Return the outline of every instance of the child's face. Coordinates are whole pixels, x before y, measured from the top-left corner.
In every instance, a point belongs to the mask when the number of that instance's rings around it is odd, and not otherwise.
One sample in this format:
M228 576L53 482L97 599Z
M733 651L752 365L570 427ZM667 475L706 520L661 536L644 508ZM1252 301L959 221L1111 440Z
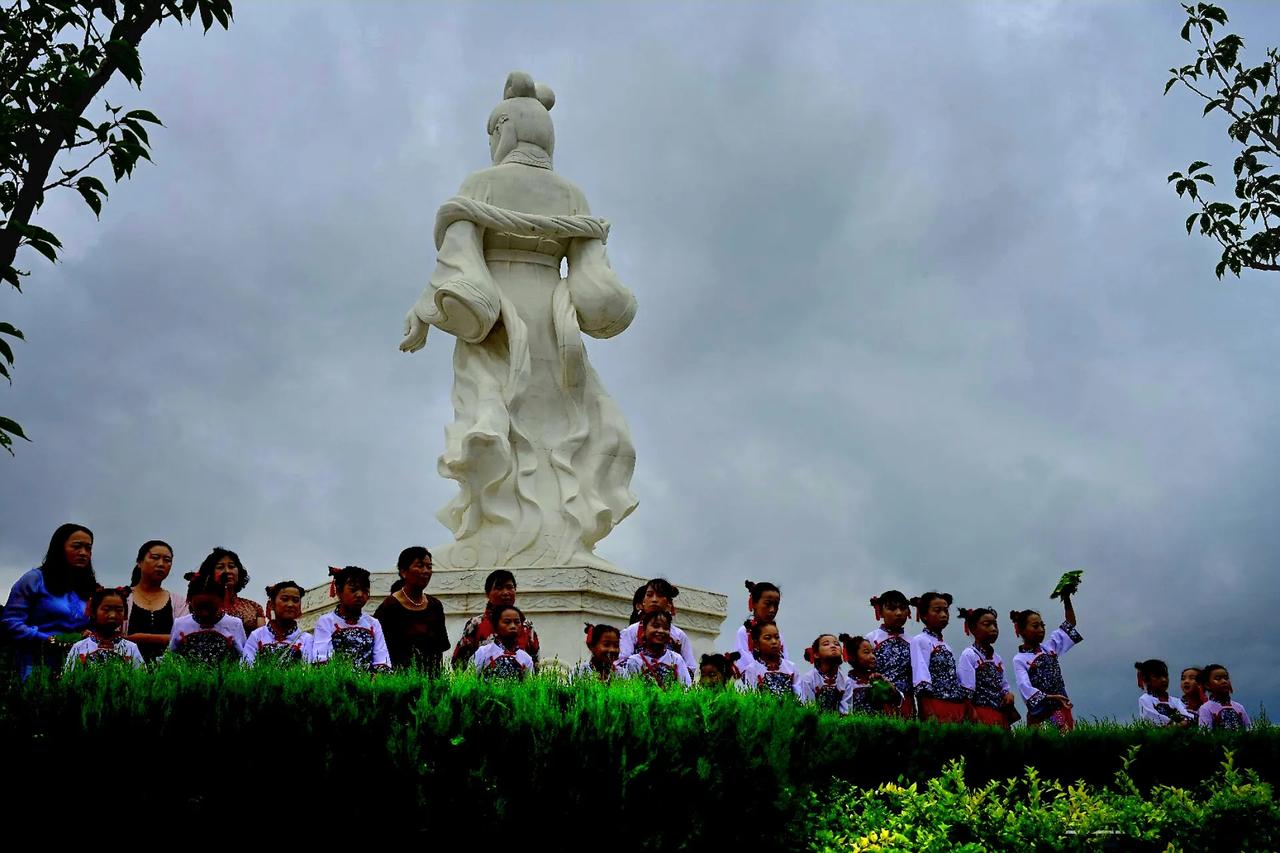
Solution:
M278 620L295 621L300 617L302 610L302 596L296 588L286 587L278 592L273 601L273 609Z
M711 664L705 664L701 666L699 684L704 687L713 688L719 688L724 686L724 679L722 674L718 668Z
M507 580L499 584L495 584L487 595L489 603L494 606L515 604L516 598L516 583L512 580Z
M832 635L824 635L818 639L816 654L816 661L834 661L839 662L842 657L842 649L838 638Z
M910 608L908 604L904 603L893 603L882 606L882 616L884 625L890 628L900 628L904 627L910 616Z
M924 616L924 624L932 630L939 631L945 628L949 623L949 606L944 599L936 598L931 600Z
M756 640L756 648L763 657L775 657L779 655L782 649L780 634L777 625L771 624L761 629Z
M1220 701L1227 701L1233 692L1228 670L1221 668L1217 668L1211 672L1208 679L1207 690L1214 698Z
M1200 686L1197 679L1201 670L1194 668L1188 668L1183 671L1181 675L1181 690L1184 696L1197 694Z
M607 631L601 636L596 638L596 642L591 649L593 658L598 661L606 661L611 665L616 662L620 654L620 642L619 635L612 631Z
M1149 694L1161 696L1167 694L1169 683L1169 676L1167 672L1160 674L1149 674L1144 678L1146 690Z
M108 595L98 605L94 615L94 622L106 633L116 633L124 623L125 615L125 602L117 595Z
M369 588L355 579L349 579L344 584L339 595L339 603L347 613L356 613L361 611L369 599Z
M999 634L998 620L993 613L984 613L972 627L973 635L976 642L984 644L992 644L998 640Z
M876 664L876 659L874 649L870 641L863 640L856 650L854 658L854 664L861 669L870 671L874 671Z
M761 594L754 604L753 614L758 621L772 621L776 618L780 605L780 593L773 591L768 591Z
M665 612L670 613L672 608L671 601L668 597L662 595L650 588L646 589L644 597L641 603L641 609L643 613L660 612Z
M1046 633L1046 626L1041 616L1037 613L1032 613L1028 618L1022 633L1024 640L1028 645L1035 646L1043 643Z
M666 648L670 638L670 630L669 623L664 620L656 620L645 626L645 637L646 645L652 653L657 654Z
M518 637L522 622L520 614L516 611L508 609L500 616L495 633L499 641L505 644L514 643Z
M208 625L217 621L221 614L222 598L214 593L203 592L188 598L188 608L193 617L202 624Z

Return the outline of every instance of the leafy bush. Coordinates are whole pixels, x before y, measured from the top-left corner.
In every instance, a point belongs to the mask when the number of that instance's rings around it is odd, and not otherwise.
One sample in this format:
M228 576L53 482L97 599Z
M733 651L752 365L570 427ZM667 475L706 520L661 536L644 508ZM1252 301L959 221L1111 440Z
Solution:
M1128 778L1143 791L1156 784L1191 787L1213 773L1226 747L1268 782L1277 780L1280 737L1268 726L1250 732L1211 735L1146 727L1086 726L1069 735L1033 730L1013 731L818 714L812 707L733 692L659 691L633 681L612 685L538 677L522 683L484 683L469 674L429 680L414 673L366 676L335 666L301 670L206 670L164 660L155 672L83 668L56 679L38 673L25 684L0 685L0 754L22 783L11 806L30 811L47 807L46 794L84 776L87 756L99 754L171 756L188 768L181 785L157 786L147 792L152 813L222 820L243 810L246 782L261 777L307 780L305 798L355 784L363 800L397 816L397 825L572 826L579 832L597 831L624 849L706 849L746 842L756 849L798 849L812 833L793 819L832 780L869 787L895 780L946 779L948 761L964 756L969 785L1021 775L1023 766L1034 766L1044 784L1084 781L1109 786L1130 745L1143 745L1128 766Z
M1018 777L973 787L966 782L964 759L951 761L941 775L922 784L885 783L871 790L847 788L826 798L811 793L808 825L815 827L809 849L816 851L961 851L1192 850L1272 851L1280 849L1280 812L1271 787L1252 770L1238 771L1229 752L1219 771L1193 790L1160 785L1144 795L1124 768L1117 773L1113 788L1047 781L1032 767ZM1132 747L1125 764L1131 766L1140 748Z

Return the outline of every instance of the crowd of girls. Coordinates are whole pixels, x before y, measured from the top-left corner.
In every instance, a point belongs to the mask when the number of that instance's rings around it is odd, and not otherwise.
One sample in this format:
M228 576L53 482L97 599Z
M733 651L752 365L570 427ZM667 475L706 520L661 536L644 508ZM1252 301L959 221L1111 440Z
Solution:
M996 650L1001 620L992 607L958 608L966 640L958 656L943 635L950 626L953 597L933 590L911 598L894 589L870 599L877 623L863 634L820 633L802 653L813 669L799 673L777 622L782 590L775 583L747 581L749 616L737 630L733 651L695 656L689 636L676 624L678 588L658 577L637 589L628 626L586 625L585 638L590 656L570 671L570 678L646 680L664 688L689 688L732 689L797 699L836 714L862 713L1008 728L1021 717L1016 704L1020 696L1028 725L1070 730L1075 724L1060 659L1082 640L1070 594L1062 594L1063 620L1051 631L1039 611L1024 609L1008 613L1018 642L1011 683L1004 659ZM162 588L173 564L173 548L157 539L140 547L129 588L98 587L92 568L92 532L80 525L63 525L53 535L44 562L15 582L0 622L22 676L40 664L69 668L118 661L141 667L164 654L208 664L239 661L248 666L318 665L338 660L369 673L411 667L439 673L450 645L439 600L424 592L431 576L431 555L422 546L404 549L397 563L400 579L372 616L364 612L370 598L370 572L355 566L331 569L333 609L321 615L310 632L300 628L304 587L290 579L265 587L266 607L240 596L250 578L237 553L216 547L187 578L185 596ZM485 678L523 678L539 667L538 635L516 603L516 579L510 571L496 570L485 579L486 611L468 620L450 659L455 670L472 669ZM1181 698L1170 696L1168 665L1155 659L1137 663L1140 719L1159 725L1241 728L1251 725L1243 706L1233 700L1229 673L1218 663L1182 671ZM921 628L908 635L912 616Z

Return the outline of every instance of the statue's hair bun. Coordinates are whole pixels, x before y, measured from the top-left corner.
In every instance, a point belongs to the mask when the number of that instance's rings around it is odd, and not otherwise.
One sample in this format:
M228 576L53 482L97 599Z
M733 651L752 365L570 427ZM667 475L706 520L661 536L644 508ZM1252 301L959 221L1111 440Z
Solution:
M555 95L552 89L544 84L538 83L535 87L535 96L549 112L555 104Z
M514 71L509 74L504 87L503 99L520 98L536 98L548 111L555 105L555 96L551 88L543 84L535 84L532 77L527 72L519 71Z

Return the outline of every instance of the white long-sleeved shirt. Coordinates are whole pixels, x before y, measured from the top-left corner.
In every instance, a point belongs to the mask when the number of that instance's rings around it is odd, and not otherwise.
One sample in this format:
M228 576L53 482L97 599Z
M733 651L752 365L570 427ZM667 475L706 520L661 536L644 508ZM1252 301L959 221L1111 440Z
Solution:
M64 670L70 670L82 665L91 665L122 660L128 660L135 667L143 666L144 660L138 645L122 637L116 637L104 646L97 636L90 636L82 639L71 646L64 664Z
M328 661L337 656L343 656L360 670L391 669L390 657L381 625L375 617L361 613L356 623L351 623L334 611L320 616L314 627L313 660L317 663Z
M964 701L968 695L958 679L955 655L940 634L927 629L910 640L912 671L912 679L916 694L948 701Z
M1160 726L1172 724L1181 718L1194 723L1196 718L1185 706L1181 698L1172 696L1158 697L1144 691L1138 699L1139 719Z
M686 633L673 623L670 628L670 638L667 647L679 655L690 672L699 670L692 645ZM627 661L638 651L637 642L640 627L640 623L633 623L622 630L620 634L620 661Z
M253 666L258 658L271 659L278 663L304 663L309 664L314 662L314 639L312 635L297 627L282 640L277 640L269 625L263 625L251 632L244 645L243 654L244 663L248 666Z
M630 655L626 660L625 669L628 676L641 676L647 678L664 687L673 679L685 687L692 687L692 675L682 656L668 648L661 656L654 658L644 651Z
M1251 728L1250 718L1241 704L1233 700L1226 705L1210 697L1200 708L1198 717L1201 728L1231 730Z
M1003 696L1011 692L1003 662L999 654L993 650L988 658L986 652L975 644L963 649L956 667L959 683L969 694L975 705L998 709L1004 707Z
M472 660L476 671L486 677L511 678L521 678L534 672L534 660L524 649L517 648L512 652L492 639L479 647Z
M881 625L864 636L872 643L876 656L876 670L894 685L898 690L906 695L912 695L914 691L913 686L910 641L902 630L890 631Z
M802 702L816 704L820 710L835 711L842 715L850 714L854 682L838 668L833 676L829 677L814 668L799 678L797 684L797 694Z
M781 696L789 693L801 699L799 677L794 663L782 657L776 670L770 670L764 662L752 658L743 671L742 677L738 684L744 692L766 692Z
M216 623L208 628L201 626L192 615L188 614L175 619L170 638L169 651L182 657L207 663L219 663L242 658L245 637L242 619L224 613Z
M587 659L580 662L571 669L568 676L569 680L573 681L582 678L589 680L602 681L626 677L625 662L620 659L614 663L609 672L607 679L601 677L600 673L593 667L591 659Z
M1074 626L1064 621L1038 648L1026 651L1019 651L1014 658L1015 682L1026 704L1029 716L1042 716L1056 709L1056 704L1047 702L1045 696L1049 694L1067 695L1064 681L1057 658L1084 640Z

